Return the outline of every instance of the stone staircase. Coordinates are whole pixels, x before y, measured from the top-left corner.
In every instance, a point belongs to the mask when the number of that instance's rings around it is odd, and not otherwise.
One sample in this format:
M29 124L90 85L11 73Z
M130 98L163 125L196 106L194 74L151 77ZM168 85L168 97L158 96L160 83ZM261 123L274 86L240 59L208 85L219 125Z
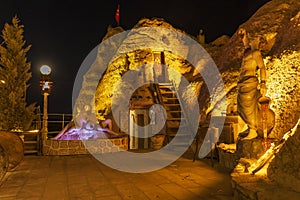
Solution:
M40 132L25 132L24 135L24 155L39 155L40 151L39 138L40 140L39 133Z
M159 83L158 86L159 91L162 102L167 114L166 123L166 141L167 143L171 142L174 137L177 136L179 140L175 145L178 150L191 139L192 139L188 133L189 133L188 126L188 122L185 116L185 111L181 108L180 104L180 100L177 93L176 89L172 83ZM182 129L181 133L177 133L181 124Z

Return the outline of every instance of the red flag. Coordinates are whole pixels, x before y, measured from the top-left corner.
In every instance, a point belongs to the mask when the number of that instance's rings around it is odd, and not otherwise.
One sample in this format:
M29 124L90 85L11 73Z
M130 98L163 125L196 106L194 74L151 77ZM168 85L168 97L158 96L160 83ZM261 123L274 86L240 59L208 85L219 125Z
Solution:
M120 18L120 6L119 4L115 14L115 19L119 26Z

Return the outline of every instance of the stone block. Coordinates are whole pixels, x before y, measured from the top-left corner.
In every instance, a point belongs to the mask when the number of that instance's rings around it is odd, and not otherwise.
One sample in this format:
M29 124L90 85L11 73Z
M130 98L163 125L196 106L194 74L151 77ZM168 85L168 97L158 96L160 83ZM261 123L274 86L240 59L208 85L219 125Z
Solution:
M273 190L267 190L260 192L257 193L257 195L258 199L275 200L281 200L286 199L293 200L300 199L300 193L289 190L291 189L285 188L279 188L279 187Z
M58 155L58 150L50 149L49 154L50 155Z
M124 150L128 150L128 144L124 144L126 145L119 147L122 148Z
M57 156L58 155L69 155L69 149L60 149L59 148Z
M261 157L265 152L266 151L262 139L258 139L244 140L240 139L242 140L238 140L237 145L237 152L240 156L240 157L257 159Z
M106 147L104 148L103 149L103 153L107 153L111 152L111 149L107 147Z
M110 149L113 145L113 141L112 140L108 140L106 141L107 147L110 147Z
M298 151L299 153L300 147L299 149L300 144L299 140L300 134L300 128L299 125L297 130L296 130L294 135L290 137L282 147L270 164L269 168L268 169L268 177L272 180L282 185L289 186L287 187L293 188L294 191L300 192L300 171L299 173L300 163L299 161L300 157Z
M44 143L44 145L49 146L53 143L52 142L51 140L45 140Z
M91 147L97 147L98 145L97 146L97 141L95 140L88 140L84 141L86 147L90 148Z
M123 145L127 145L128 147L128 137L125 137L121 139L121 144Z
M69 141L65 140L58 140L59 144L59 148L67 149L68 147L68 145Z
M102 140L100 142L100 147L102 148L106 147L106 141Z
M121 144L120 139L116 139L112 141L114 142L113 143L117 146L119 146Z
M76 152L79 154L89 154L89 152L85 149L81 149Z
M120 151L119 150L119 148L117 147L112 147L111 150L112 153Z
M223 149L218 147L219 158L219 162L221 166L228 168L226 169L230 169L232 170L237 165L239 157L238 156L235 152L233 152L227 151Z
M49 155L50 151L50 147L45 145L43 147L43 154L45 155Z
M79 139L78 141L76 140L72 141L69 141L69 144L68 145L70 149L79 149L81 146L81 142Z
M103 152L104 152L102 148L98 148L96 149L94 154L103 154Z
M256 191L250 190L248 186L251 184L243 183L245 184L238 184L235 189L237 192L238 190L239 195L244 198L248 200L257 200L257 198Z
M84 141L80 141L80 146L81 148L85 148L85 142Z
M88 151L92 154L96 154L98 152L98 148L94 147L90 147L89 149L88 147Z
M234 143L235 139L234 138L233 128L232 124L225 123L224 125L218 141L224 143L229 144Z
M75 155L79 154L77 149L73 148L71 149L69 149L69 155Z
M54 149L58 149L59 147L59 141L57 140L50 140L51 142L50 146Z

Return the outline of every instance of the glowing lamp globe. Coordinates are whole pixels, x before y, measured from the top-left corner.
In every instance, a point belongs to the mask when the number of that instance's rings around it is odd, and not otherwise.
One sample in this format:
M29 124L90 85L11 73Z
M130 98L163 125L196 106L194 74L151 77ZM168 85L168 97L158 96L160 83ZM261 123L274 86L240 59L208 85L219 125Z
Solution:
M41 74L45 75L49 75L51 73L51 69L48 65L44 65L42 66L41 66L40 70Z

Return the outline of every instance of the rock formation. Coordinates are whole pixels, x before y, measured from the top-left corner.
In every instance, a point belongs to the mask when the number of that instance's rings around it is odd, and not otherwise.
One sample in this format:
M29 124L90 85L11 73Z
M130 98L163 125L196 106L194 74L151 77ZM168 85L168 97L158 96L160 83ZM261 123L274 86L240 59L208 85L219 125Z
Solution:
M299 126L294 135L289 138L284 145L280 151L275 157L268 167L268 177L272 180L277 182L282 185L291 189L297 192L300 192L300 173L299 175L300 166L299 157L297 152L300 150L300 126Z
M300 70L300 2L297 0L272 0L263 6L247 21L239 26L248 30L250 41L258 37L263 37L265 44L262 52L267 69L267 85L268 89L267 94L272 100L271 107L276 115L276 125L272 132L271 136L279 139L296 124L300 115ZM123 74L130 70L137 70L153 60L152 50L150 47L126 53L116 58L112 62L105 60L107 52L99 48L97 52L97 57L93 64L94 67L100 63L107 63L107 69L97 71L84 77L81 103L88 104L93 101L95 102L95 107L94 111L98 119L103 119L103 117L111 112L111 100L113 96L118 96L122 99L122 93L128 92L135 82L139 82L138 78L134 80L126 85L118 85L120 94L114 94L114 85L120 80ZM214 60L222 76L225 86L226 94L226 104L231 105L235 105L237 93L236 88L238 80L243 50L243 46L236 31L231 38L225 35L209 44L202 44ZM198 96L199 103L201 106L201 116L204 121L212 112L219 113L226 110L226 105L213 104L210 101L211 97L221 100L225 97L220 95L217 87L214 93L209 94L205 83L200 74L195 73L192 65L188 62L172 52L164 51L166 65L180 72L187 80L191 82L192 88ZM283 148L272 162L269 168L269 178L276 181L280 184L289 186L299 193L299 159L297 156L299 148L299 136L300 134L299 129L294 136L288 140ZM106 44L116 48L116 52L126 52L126 49L135 45L146 41L138 40L138 33L133 30L128 34L121 38L117 42ZM156 43L160 43L169 46L176 46L181 45L184 52L185 47L182 43L181 38L175 35L165 35L162 33L157 33L157 37L149 38L149 44ZM147 27L159 27L166 28L183 33L183 31L176 29L162 19L141 19L134 28ZM123 31L121 27L109 28L107 35L104 37L104 41L114 35ZM187 103L189 99L189 92L185 92L185 99ZM179 83L178 77L174 75L173 79ZM118 42L122 44L120 47L114 47ZM148 96L152 95L146 91ZM138 91L133 94L140 94ZM89 97L86 103L86 97Z
M282 1L280 0L274 0L269 2L262 7L246 22L240 26L248 30L252 38L258 37L262 36L265 40L265 47L262 51L267 69L267 85L268 89L267 96L271 97L272 101L271 108L275 111L276 117L276 124L271 135L276 138L281 139L283 135L295 126L300 116L300 90L299 86L300 76L299 70L300 58L300 23L299 19L300 15L300 2L293 0ZM299 138L300 134L299 127L294 135L288 139L280 151L276 154L274 159L264 167L260 174L255 176L244 173L233 174L233 183L236 199L299 199L299 182L299 160L297 156L299 149ZM238 72L240 64L241 52L241 45L238 41L237 33L235 33L230 40L217 55L215 60L221 71L225 80L225 86L233 85L234 91L234 83L238 79L234 72ZM228 94L229 99L234 99L235 91L231 94ZM229 73L229 65L232 72ZM267 173L263 170L267 169Z
M147 63L153 63L153 51L159 51L159 49L154 49L161 46L166 46L169 48L178 49L183 54L187 54L187 47L182 39L180 35L166 35L167 33L160 32L154 33L155 37L149 35L145 41L145 36L140 37L140 34L150 34L148 33L141 33L134 30L143 27L158 27L173 30L180 33L184 32L174 28L164 20L155 18L151 20L145 19L140 20L135 27L131 31L118 49L118 52L123 55L111 62L99 83L95 97L97 116L100 119L106 114L110 113L111 99L112 95L122 98L122 94L129 90L133 85L140 81L138 76L132 83L128 82L127 85L119 85L118 91L113 89L121 78L123 74L130 70L138 71L142 68L147 68ZM174 54L174 52L170 52L164 51L164 58L167 66L179 72L190 81L194 79L193 75L194 71L192 65L178 55ZM170 78L175 81L176 84L180 85L180 77L177 75L169 71ZM144 45L144 43L149 44L148 48L133 51L127 50L136 48L140 43ZM153 76L148 70L147 72L148 76ZM197 87L198 83L193 85ZM122 92L119 95L118 92Z
M296 0L274 0L269 2L262 7L247 21L239 26L246 29L249 33L251 40L257 37L263 37L265 41L263 52L267 68L267 85L268 89L267 96L271 97L272 101L271 108L276 112L276 124L271 137L281 138L286 131L293 127L299 117L300 111L299 101L300 97L299 79L300 45L300 23L299 18L300 2ZM152 59L151 49L142 49L137 51L128 53L121 56L110 63L101 80L98 74L90 74L89 77L84 77L83 86L84 92L88 96L95 95L88 92L92 81L99 83L95 97L95 113L98 119L102 119L104 115L110 112L111 99L114 85L121 77L126 72L143 65ZM238 80L243 48L242 43L239 39L236 32L230 39L224 36L209 44L203 45L214 60L220 71L226 88L226 98L227 105L236 103L236 85ZM217 99L221 99L225 96L220 96L217 91L213 94L209 95L205 83L200 75L195 73L191 64L170 52L164 52L165 56L166 64L170 67L177 70L192 83L193 87L197 94L201 108L201 117L205 118L213 111L220 113L227 108L222 105L215 105L210 102L210 97L213 96ZM159 27L166 28L180 32L184 32L173 27L162 19L142 19L132 28L147 27ZM162 38L152 38L154 43L160 40L169 45L176 45L180 43L180 39L175 36L170 36ZM122 51L138 42L129 40L135 32L133 31L130 36L125 39L118 51ZM109 28L104 40L124 30L121 27ZM96 59L93 65L101 62L106 53L98 50ZM124 92L131 86L125 85L119 89ZM99 71L100 74L105 71ZM113 46L116 44L109 44Z
M276 114L276 124L271 136L277 138L281 138L285 132L293 127L297 121L300 115L300 108L299 104L300 94L300 88L298 83L300 80L299 67L300 57L300 22L299 20L300 2L296 0L289 0L285 1L279 0L274 0L267 3L263 6L247 21L239 26L248 30L250 36L250 40L260 37L264 38L265 44L262 52L267 68L267 86L268 90L266 95L272 98L271 108ZM239 72L243 50L242 43L239 39L236 32L225 45L215 49L211 44L206 48L215 61L221 72L227 91L227 105L236 101L236 84L239 76Z

